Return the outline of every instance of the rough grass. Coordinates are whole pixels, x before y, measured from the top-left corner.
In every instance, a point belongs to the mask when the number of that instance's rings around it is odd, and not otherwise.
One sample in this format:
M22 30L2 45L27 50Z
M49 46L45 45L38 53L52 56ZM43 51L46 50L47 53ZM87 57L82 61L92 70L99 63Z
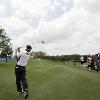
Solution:
M81 68L80 68L79 64L76 64L76 66L73 66L73 63L66 64L64 63L57 62L45 60L30 60L27 66L27 76L29 87L29 96L28 100L100 100L100 73L97 73L93 71L84 70ZM0 100L24 100L23 94L19 95L18 95L16 91L15 78L14 71L15 67L15 63L14 62L10 62L4 63L5 62L0 62Z

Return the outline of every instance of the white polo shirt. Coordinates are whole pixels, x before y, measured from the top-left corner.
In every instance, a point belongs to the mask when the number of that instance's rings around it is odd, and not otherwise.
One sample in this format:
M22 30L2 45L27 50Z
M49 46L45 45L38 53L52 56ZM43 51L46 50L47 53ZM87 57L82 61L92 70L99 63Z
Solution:
M84 61L84 57L82 56L80 59L80 61Z
M26 65L29 59L30 54L28 53L30 52L24 52L26 53L22 53L18 55L20 58L18 62L17 61L17 65L23 66L27 66Z

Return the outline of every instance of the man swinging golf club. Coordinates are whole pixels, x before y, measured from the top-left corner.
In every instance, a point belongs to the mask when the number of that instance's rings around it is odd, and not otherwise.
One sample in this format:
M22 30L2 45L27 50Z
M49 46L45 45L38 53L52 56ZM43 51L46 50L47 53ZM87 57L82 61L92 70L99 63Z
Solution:
M16 80L17 90L18 94L23 93L24 93L25 100L28 96L28 85L26 77L26 65L28 61L30 55L29 52L31 51L32 47L29 45L27 45L26 48L26 52L21 54L20 52L20 48L17 48L15 51L15 56L17 59L17 61L15 69Z

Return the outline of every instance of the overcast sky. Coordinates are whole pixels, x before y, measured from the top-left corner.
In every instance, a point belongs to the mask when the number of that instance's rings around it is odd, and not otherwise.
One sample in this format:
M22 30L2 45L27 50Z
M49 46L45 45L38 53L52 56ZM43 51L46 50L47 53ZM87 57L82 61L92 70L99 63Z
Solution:
M42 43L32 45L34 51L35 50L40 50L45 51L50 55L79 54L94 54L100 51L100 0L0 0L0 26L2 26L6 31L8 36L12 39L13 49L14 49L19 46L26 44L31 44L29 43L43 40L45 42L44 46Z

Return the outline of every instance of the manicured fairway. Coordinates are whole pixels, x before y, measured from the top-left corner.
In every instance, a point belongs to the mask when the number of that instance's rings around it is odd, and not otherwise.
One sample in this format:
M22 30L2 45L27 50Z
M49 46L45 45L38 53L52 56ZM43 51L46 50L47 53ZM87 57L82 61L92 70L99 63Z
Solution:
M100 72L98 73L97 73L94 71L90 71L80 68L79 64L76 64L76 66L72 66L74 65L71 63L68 64L57 62L46 60L30 60L27 66L27 77L29 85L29 98L26 100L100 100ZM8 62L6 63L0 62L0 100L24 100L23 94L19 95L18 95L16 91L15 78L14 72L15 64L14 62Z

